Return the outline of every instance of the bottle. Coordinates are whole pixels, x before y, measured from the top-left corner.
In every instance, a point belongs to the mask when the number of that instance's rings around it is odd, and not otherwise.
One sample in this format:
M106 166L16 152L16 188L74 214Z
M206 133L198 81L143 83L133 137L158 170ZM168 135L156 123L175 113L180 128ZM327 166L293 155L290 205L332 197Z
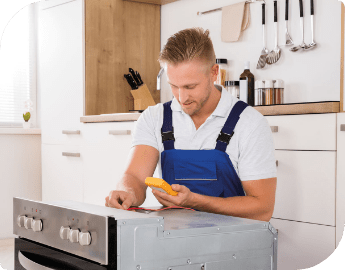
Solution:
M271 80L265 80L265 105L273 105L274 103L274 82Z
M225 82L226 88L231 95L237 98L239 98L240 93L239 88L239 81L227 81Z
M224 87L225 87L225 82L227 78L227 63L228 63L227 59L216 59L216 64L220 65L219 66L219 70L218 75L216 80L216 84L221 85Z
M284 102L284 81L280 80L276 80L274 84L274 104L283 104Z
M245 67L244 71L240 76L240 81L242 81L246 80L247 88L247 101L248 105L253 106L254 106L255 93L254 92L255 81L254 76L250 71L250 62L248 61L246 62L245 63ZM244 99L243 101L245 101ZM242 98L241 99L242 101Z

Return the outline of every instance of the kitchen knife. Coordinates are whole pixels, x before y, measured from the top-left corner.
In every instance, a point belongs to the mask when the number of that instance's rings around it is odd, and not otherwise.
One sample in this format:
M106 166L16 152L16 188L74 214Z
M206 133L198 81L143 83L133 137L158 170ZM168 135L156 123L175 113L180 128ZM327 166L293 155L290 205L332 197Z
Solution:
M135 73L137 77L139 80L140 84L137 86L143 85L144 84L138 71L135 72Z
M133 69L131 68L129 68L129 71L133 78L137 86L138 85L139 87L140 83L140 82L135 73Z
M135 82L133 78L130 74L125 74L124 76L126 79L128 83L131 87L132 90L134 90L138 89L138 87Z

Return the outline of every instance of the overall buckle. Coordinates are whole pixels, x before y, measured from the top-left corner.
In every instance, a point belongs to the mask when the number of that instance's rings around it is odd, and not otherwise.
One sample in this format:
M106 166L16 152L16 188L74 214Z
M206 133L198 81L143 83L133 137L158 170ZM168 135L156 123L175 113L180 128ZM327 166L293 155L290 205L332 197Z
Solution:
M168 141L170 140L175 141L173 129L172 130L172 131L163 132L161 129L162 142Z
M228 145L230 141L230 140L234 134L234 133L233 131L231 135L230 133L230 135L221 131L217 139L217 141L220 141L227 144Z

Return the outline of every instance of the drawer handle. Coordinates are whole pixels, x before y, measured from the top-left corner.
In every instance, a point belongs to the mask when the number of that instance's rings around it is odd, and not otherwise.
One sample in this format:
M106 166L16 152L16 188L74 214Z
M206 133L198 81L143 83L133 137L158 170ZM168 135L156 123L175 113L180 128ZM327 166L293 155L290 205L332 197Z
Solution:
M74 153L66 152L62 152L62 156L78 157L80 157L80 153Z
M269 127L271 128L272 133L274 133L278 132L278 126L273 126Z
M72 131L68 130L62 130L62 134L80 134L80 130L76 130Z
M278 160L276 160L276 167L278 167Z
M109 130L109 134L114 135L131 135L131 130Z
M341 124L340 127L340 131L345 131L345 124Z

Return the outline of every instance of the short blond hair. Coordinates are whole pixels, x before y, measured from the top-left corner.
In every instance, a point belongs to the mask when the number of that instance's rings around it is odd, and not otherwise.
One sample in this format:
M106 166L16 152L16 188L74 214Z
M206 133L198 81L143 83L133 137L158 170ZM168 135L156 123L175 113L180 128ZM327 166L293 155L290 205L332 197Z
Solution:
M162 67L165 64L171 64L175 65L183 62L195 60L200 60L210 67L212 67L216 62L216 58L214 50L213 44L209 36L209 30L205 30L201 28L188 28L180 31L170 37L161 52L158 59Z

